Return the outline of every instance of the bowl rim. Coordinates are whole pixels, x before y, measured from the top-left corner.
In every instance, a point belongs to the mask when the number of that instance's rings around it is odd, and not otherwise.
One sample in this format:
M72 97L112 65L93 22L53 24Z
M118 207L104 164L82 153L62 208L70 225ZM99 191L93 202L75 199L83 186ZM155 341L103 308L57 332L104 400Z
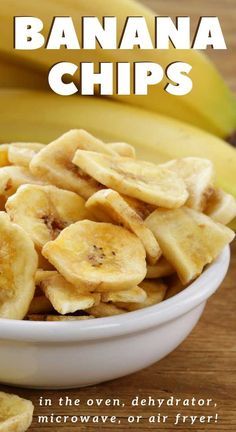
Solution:
M226 246L216 260L208 266L199 277L184 290L172 297L158 304L135 311L111 317L97 318L93 320L62 322L40 322L4 319L0 319L0 341L7 340L7 341L45 343L67 343L103 339L122 336L146 330L153 327L161 325L178 317L190 311L208 299L218 289L226 274L229 266L230 258L230 247Z

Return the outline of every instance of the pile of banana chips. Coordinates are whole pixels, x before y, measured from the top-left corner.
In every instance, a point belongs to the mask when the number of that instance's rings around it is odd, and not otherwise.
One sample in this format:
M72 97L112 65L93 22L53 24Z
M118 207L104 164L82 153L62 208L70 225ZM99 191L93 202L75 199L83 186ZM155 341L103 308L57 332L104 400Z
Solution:
M207 264L211 263L234 237L234 232L226 226L236 215L236 203L234 198L215 186L214 168L210 160L193 157L178 159L159 165L136 159L135 149L127 143L114 143L106 144L83 130L71 130L48 145L37 143L15 143L0 145L0 318L39 320L48 321L83 320L118 315L156 304L178 293L199 275Z

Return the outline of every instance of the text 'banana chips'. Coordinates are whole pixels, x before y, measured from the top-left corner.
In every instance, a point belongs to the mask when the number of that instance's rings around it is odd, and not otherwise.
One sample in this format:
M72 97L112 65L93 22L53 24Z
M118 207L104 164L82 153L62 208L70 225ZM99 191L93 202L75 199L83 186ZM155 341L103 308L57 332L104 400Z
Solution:
M236 215L236 203L234 197L215 187L214 168L210 160L193 157L174 160L158 165L136 159L135 149L127 143L116 143L106 144L83 130L71 130L48 145L37 143L13 143L0 146L0 296L0 318L51 321L71 321L113 316L151 306L179 293L184 287L201 274L205 266L213 261L227 244L233 240L235 233L226 226Z

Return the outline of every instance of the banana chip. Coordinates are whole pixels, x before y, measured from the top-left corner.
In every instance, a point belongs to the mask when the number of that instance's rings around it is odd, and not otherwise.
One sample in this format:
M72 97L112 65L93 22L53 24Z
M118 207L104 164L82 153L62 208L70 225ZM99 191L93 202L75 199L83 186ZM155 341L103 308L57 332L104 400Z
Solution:
M109 146L114 152L121 156L132 158L135 158L136 156L135 148L132 145L122 142L118 143L110 143Z
M204 212L214 220L225 225L229 224L236 216L236 202L235 198L231 195L226 193L220 189L216 189L211 197L208 202L206 208Z
M32 241L26 232L20 227L10 222L9 216L5 212L0 212L0 318L19 319L23 319L27 312L34 296L35 288L34 279L38 262L37 254Z
M210 160L201 158L193 157L189 157L185 158L173 160L161 165L177 173L185 182L189 195L186 205L198 211L203 211L206 205L209 196L211 196L213 189L212 185L214 180L214 171L212 162Z
M146 291L141 288L137 286L128 290L117 291L104 293L102 295L102 301L105 302L125 302L138 303L142 303L146 300L147 296Z
M100 294L96 293L93 294L84 292L84 290L80 290L65 280L60 274L56 272L52 273L47 276L41 275L41 281L39 281L39 273L37 276L37 282L54 308L57 312L63 315L81 310L87 309L92 306L99 303L101 298Z
M90 319L94 319L95 317L91 315L76 316L70 315L63 316L57 315L42 315L32 314L27 317L29 321L56 321L54 322L63 321L81 321ZM1 432L1 428L0 431Z
M40 289L40 283L44 280L48 278L57 274L58 272L55 270L45 270L41 268L38 268L35 275L35 283L36 287L39 287L39 291L41 295L42 293L42 291Z
M234 237L234 232L228 228L220 224L215 222L207 216L187 207L182 207L181 209L169 210L159 209L154 211L146 220L146 224L152 231L156 237L159 243L164 256L172 265L175 269L181 281L185 285L200 275L205 265L210 263L217 257L224 247L232 241Z
M12 394L8 394L0 391L0 432L26 432L32 423L34 407L31 401L24 399Z
M114 223L122 226L135 233L142 243L146 251L148 263L155 264L156 262L161 255L161 250L152 232L146 226L141 217L128 204L119 193L110 189L105 189L100 191L99 191L90 197L86 203L86 208L96 215L99 220Z
M171 264L163 257L162 256L155 265L147 265L147 271L146 278L149 279L158 278L168 276L174 273L176 271L175 270Z
M50 183L62 188L67 189L79 194L86 199L98 190L100 189L100 184L90 177L71 162L77 149L81 149L100 152L110 154L116 154L108 146L85 131L81 130L71 130L43 148L32 160L30 164L30 168L33 174L40 176Z
M77 150L72 162L100 183L121 193L138 199L153 205L169 208L179 207L184 204L188 197L188 193L184 182L175 172L154 164L129 158L122 157L81 150Z
M138 285L144 278L146 274L145 250L141 242L134 234L123 228L111 224L94 222L85 220L76 223L63 230L56 240L47 243L42 250L43 254L68 281L79 288L84 288L90 291L97 291L101 292L106 291L128 289Z
M31 161L34 156L41 150L46 146L44 144L36 143L25 143L17 142L15 143L11 143L8 147L8 158L10 163L14 165L23 166L28 168Z
M89 309L88 308L88 312L92 314L95 318L109 317L118 315L122 314L126 312L125 310L113 304L110 304L101 302L96 306L94 306Z
M46 321L82 321L92 319L96 318L92 315L76 316L71 316L69 315L65 316L49 315L46 317Z
M122 195L123 199L127 202L130 207L132 207L139 216L141 219L145 220L156 208L157 207L134 198L132 198L126 195Z
M43 182L31 174L29 170L25 167L11 166L8 166L0 168L0 194L1 202L5 203L8 197L9 197L15 193L19 186L26 184L43 184Z
M6 209L12 221L19 225L29 234L38 250L40 251L44 245L49 241L55 239L64 228L77 221L87 218L89 215L86 209L84 200L76 194L70 191L60 189L54 186L22 185L14 195L9 198L6 204Z
M128 311L133 311L141 309L161 302L164 298L167 290L167 286L161 281L157 279L157 280L148 281L146 280L142 282L139 286L142 289L146 292L146 297L143 302L132 303L130 302L124 303L126 302L116 302L116 306L117 306Z

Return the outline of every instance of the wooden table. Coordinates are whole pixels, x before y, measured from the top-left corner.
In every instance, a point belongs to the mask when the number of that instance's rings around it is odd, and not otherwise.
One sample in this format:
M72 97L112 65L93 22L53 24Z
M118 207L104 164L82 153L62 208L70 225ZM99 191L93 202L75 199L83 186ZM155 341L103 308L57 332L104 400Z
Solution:
M236 407L235 403L236 387L236 331L235 321L236 299L236 243L232 249L232 259L229 272L221 288L209 301L203 316L195 329L185 342L172 353L160 362L136 374L91 388L63 391L39 391L14 389L14 392L31 399L35 405L35 412L34 421L30 430L36 432L40 431L49 432L61 429L65 432L71 432L76 430L89 432L102 430L126 432L130 429L144 431L154 430L203 431L236 431ZM236 61L235 20L235 0L181 0L144 0L147 4L151 6L161 15L192 15L196 23L196 17L203 16L219 16L229 48L226 52L209 52L232 88L236 91L235 68ZM122 423L111 425L91 424L87 426L77 425L38 425L36 416L50 413L70 415L82 414L97 415L118 415ZM182 408L174 407L160 409L153 407L130 408L130 401L136 395L146 399L149 395L153 398L168 398L172 396L179 398L212 398L217 405L216 407L187 407ZM90 398L104 399L109 398L119 398L127 404L122 408L99 407L65 408L59 408L56 403L59 397L67 395L73 399L80 398L82 402ZM203 424L172 426L174 416L179 412L185 415L214 415L218 412L219 418L217 423ZM159 413L170 416L168 423L148 423L147 417ZM38 401L40 396L51 398L53 402L53 407L39 408ZM142 415L143 419L138 423L128 424L126 418L130 415Z

